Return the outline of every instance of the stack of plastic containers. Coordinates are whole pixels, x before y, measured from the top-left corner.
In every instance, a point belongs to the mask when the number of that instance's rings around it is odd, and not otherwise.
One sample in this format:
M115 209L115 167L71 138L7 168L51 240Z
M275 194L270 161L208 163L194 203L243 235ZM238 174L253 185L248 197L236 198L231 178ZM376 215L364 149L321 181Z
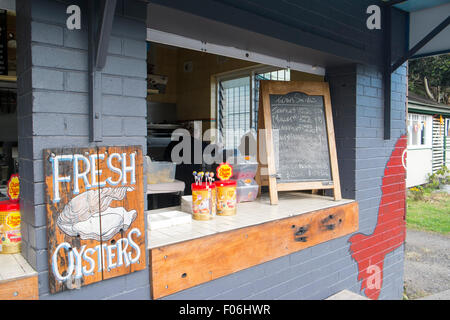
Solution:
M258 194L258 190L259 186L254 179L257 171L258 165L257 161L253 157L245 156L239 156L235 157L230 157L227 162L233 166L233 174L232 179L237 181L237 186L236 195L238 203L242 202L253 201L255 200Z

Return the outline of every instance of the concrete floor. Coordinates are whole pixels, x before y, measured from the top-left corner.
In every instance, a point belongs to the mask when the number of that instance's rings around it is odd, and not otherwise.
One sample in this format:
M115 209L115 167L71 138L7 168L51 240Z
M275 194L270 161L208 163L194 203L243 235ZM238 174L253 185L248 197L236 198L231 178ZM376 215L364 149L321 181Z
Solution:
M404 276L405 292L408 299L431 298L435 295L435 297L447 297L450 289L450 236L446 236L434 233L419 231L408 229L407 232L405 250L405 261Z

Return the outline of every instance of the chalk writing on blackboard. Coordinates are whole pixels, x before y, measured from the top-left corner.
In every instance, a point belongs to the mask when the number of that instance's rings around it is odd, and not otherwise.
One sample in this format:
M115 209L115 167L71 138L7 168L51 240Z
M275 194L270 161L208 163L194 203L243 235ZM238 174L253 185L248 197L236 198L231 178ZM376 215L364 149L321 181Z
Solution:
M323 181L325 184L331 182L330 157L326 124L325 117L323 96L310 96L300 92L292 92L285 95L270 95L270 106L272 122L274 153L277 182L292 182Z

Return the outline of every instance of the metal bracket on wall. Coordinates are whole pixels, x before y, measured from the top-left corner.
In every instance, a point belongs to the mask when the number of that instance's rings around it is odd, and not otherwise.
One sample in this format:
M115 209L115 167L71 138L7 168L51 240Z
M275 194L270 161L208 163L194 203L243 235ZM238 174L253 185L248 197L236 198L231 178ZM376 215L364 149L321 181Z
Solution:
M97 20L97 9L96 5L97 1L88 1L89 21L89 109L89 120L90 122L89 129L90 142L102 142L102 94L101 71L104 67L106 63L107 54L116 5L116 0L103 0L101 8L101 21Z

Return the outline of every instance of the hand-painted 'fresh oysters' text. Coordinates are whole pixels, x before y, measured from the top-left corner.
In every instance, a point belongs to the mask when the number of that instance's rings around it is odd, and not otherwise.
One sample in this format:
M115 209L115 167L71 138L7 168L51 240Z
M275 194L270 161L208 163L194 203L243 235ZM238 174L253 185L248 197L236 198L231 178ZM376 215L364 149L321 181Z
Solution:
M96 147L84 149L56 149L44 151L45 173L47 203L49 252L49 277L50 291L54 293L67 289L71 289L145 268L145 245L143 207L144 200L142 152L140 147Z
M58 281L65 281L68 279L78 279L84 276L93 275L96 268L97 268L97 272L101 272L104 265L106 265L107 270L122 266L123 265L128 266L139 261L140 253L140 247L132 240L132 235L141 236L139 229L135 228L129 233L128 238L122 238L112 245L100 244L91 249L84 245L79 249L72 247L70 243L64 242L58 245L52 256L52 271ZM61 274L59 269L58 271L58 254L60 250L65 250L69 257L68 268L63 277ZM129 246L135 249L137 253L133 258L132 254L127 250ZM97 253L97 258L95 259L91 257L93 253ZM87 262L89 266L82 266L83 261ZM99 261L100 257L102 257L104 261Z
M52 165L53 186L54 202L60 202L60 195L59 191L61 182L69 182L73 179L74 184L73 194L79 194L79 188L80 180L84 183L87 190L88 190L94 187L103 187L107 185L116 186L121 183L123 185L127 185L127 173L131 173L130 183L134 185L136 182L136 176L135 153L128 155L130 165L127 165L127 153L114 153L108 156L104 154L90 154L88 157L81 154L74 154L58 155L50 158ZM111 176L102 181L97 181L97 176L102 176L102 170L96 169L98 160L106 160L109 169L114 172L120 174L116 181ZM60 176L59 165L61 161L69 161L73 163L73 178L71 175L65 176ZM121 165L120 167L115 167L112 162L113 158L117 158ZM85 165L85 170L80 170L80 162ZM88 174L91 178L91 183L88 178Z

